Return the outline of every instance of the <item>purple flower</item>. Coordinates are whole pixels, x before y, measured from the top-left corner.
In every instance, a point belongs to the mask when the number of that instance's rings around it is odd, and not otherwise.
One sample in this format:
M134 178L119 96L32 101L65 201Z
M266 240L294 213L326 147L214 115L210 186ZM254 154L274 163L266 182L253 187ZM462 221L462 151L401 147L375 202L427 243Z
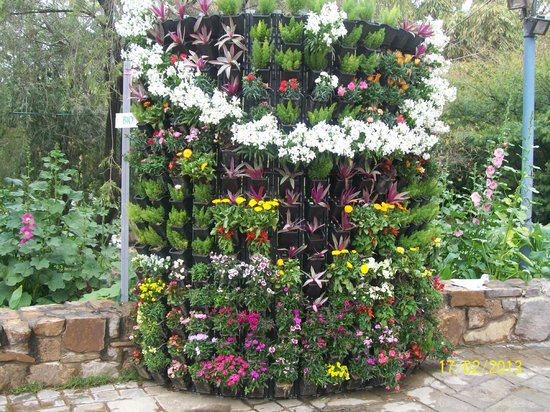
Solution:
M253 371L249 374L251 375L253 379L258 379L260 375L257 373L259 372Z

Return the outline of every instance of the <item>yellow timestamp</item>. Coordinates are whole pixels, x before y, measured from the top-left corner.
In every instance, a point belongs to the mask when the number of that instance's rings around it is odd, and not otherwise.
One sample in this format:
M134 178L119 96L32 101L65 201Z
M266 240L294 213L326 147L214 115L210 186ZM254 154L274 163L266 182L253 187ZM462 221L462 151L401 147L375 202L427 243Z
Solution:
M500 375L508 373L513 374L519 374L523 372L522 366L522 361L518 360L513 361L509 360L487 360L481 361L476 359L474 360L460 360L456 361L454 360L440 361L441 369L441 373L457 374L462 373L470 375L476 375L489 374Z

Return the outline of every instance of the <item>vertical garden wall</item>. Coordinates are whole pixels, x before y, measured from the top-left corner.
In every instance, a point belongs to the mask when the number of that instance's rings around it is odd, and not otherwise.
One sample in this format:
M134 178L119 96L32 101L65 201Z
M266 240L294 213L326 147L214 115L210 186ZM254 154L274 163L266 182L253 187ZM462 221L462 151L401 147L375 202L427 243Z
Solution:
M396 24L396 17L385 11L386 24L372 23L370 12L359 7L352 20L332 2L319 6L319 11L291 16L274 12L268 4L261 5L263 13L241 13L225 1L217 4L226 14L213 14L209 0L191 7L179 0L174 4L126 1L118 30L127 39L126 56L134 66L133 109L141 127L132 134L131 161L135 169L135 199L129 210L139 254L134 261L141 279L135 290L138 299L135 361L144 372L184 390L254 397L287 397L379 385L398 390L401 379L426 356L445 357L449 349L441 339L433 313L440 303L440 285L428 262L440 239L429 224L437 213L440 187L429 153L446 127L439 119L445 102L455 93L443 78L446 63L438 52L446 40L437 21Z

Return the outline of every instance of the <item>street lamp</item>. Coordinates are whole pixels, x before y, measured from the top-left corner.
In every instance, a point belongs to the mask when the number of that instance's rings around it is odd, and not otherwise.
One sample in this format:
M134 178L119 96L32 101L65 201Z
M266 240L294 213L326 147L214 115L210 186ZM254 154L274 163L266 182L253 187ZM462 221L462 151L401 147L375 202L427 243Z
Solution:
M545 35L548 30L550 26L550 20L540 16L536 16L534 17L529 17L524 21L525 28L525 32L534 35Z

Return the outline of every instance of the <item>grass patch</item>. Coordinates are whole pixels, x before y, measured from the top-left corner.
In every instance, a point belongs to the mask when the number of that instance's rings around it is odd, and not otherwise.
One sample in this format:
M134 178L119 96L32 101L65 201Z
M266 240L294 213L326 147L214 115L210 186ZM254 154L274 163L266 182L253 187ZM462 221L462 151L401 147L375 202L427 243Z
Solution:
M140 382L144 380L133 367L122 371L121 372L119 377L115 377L107 375L103 375L86 377L72 377L65 383L60 385L48 386L42 383L34 383L22 385L7 390L5 394L12 395L18 395L26 393L31 393L35 394L45 389L63 390L70 389L82 389L95 387L110 384L117 384L135 381Z

